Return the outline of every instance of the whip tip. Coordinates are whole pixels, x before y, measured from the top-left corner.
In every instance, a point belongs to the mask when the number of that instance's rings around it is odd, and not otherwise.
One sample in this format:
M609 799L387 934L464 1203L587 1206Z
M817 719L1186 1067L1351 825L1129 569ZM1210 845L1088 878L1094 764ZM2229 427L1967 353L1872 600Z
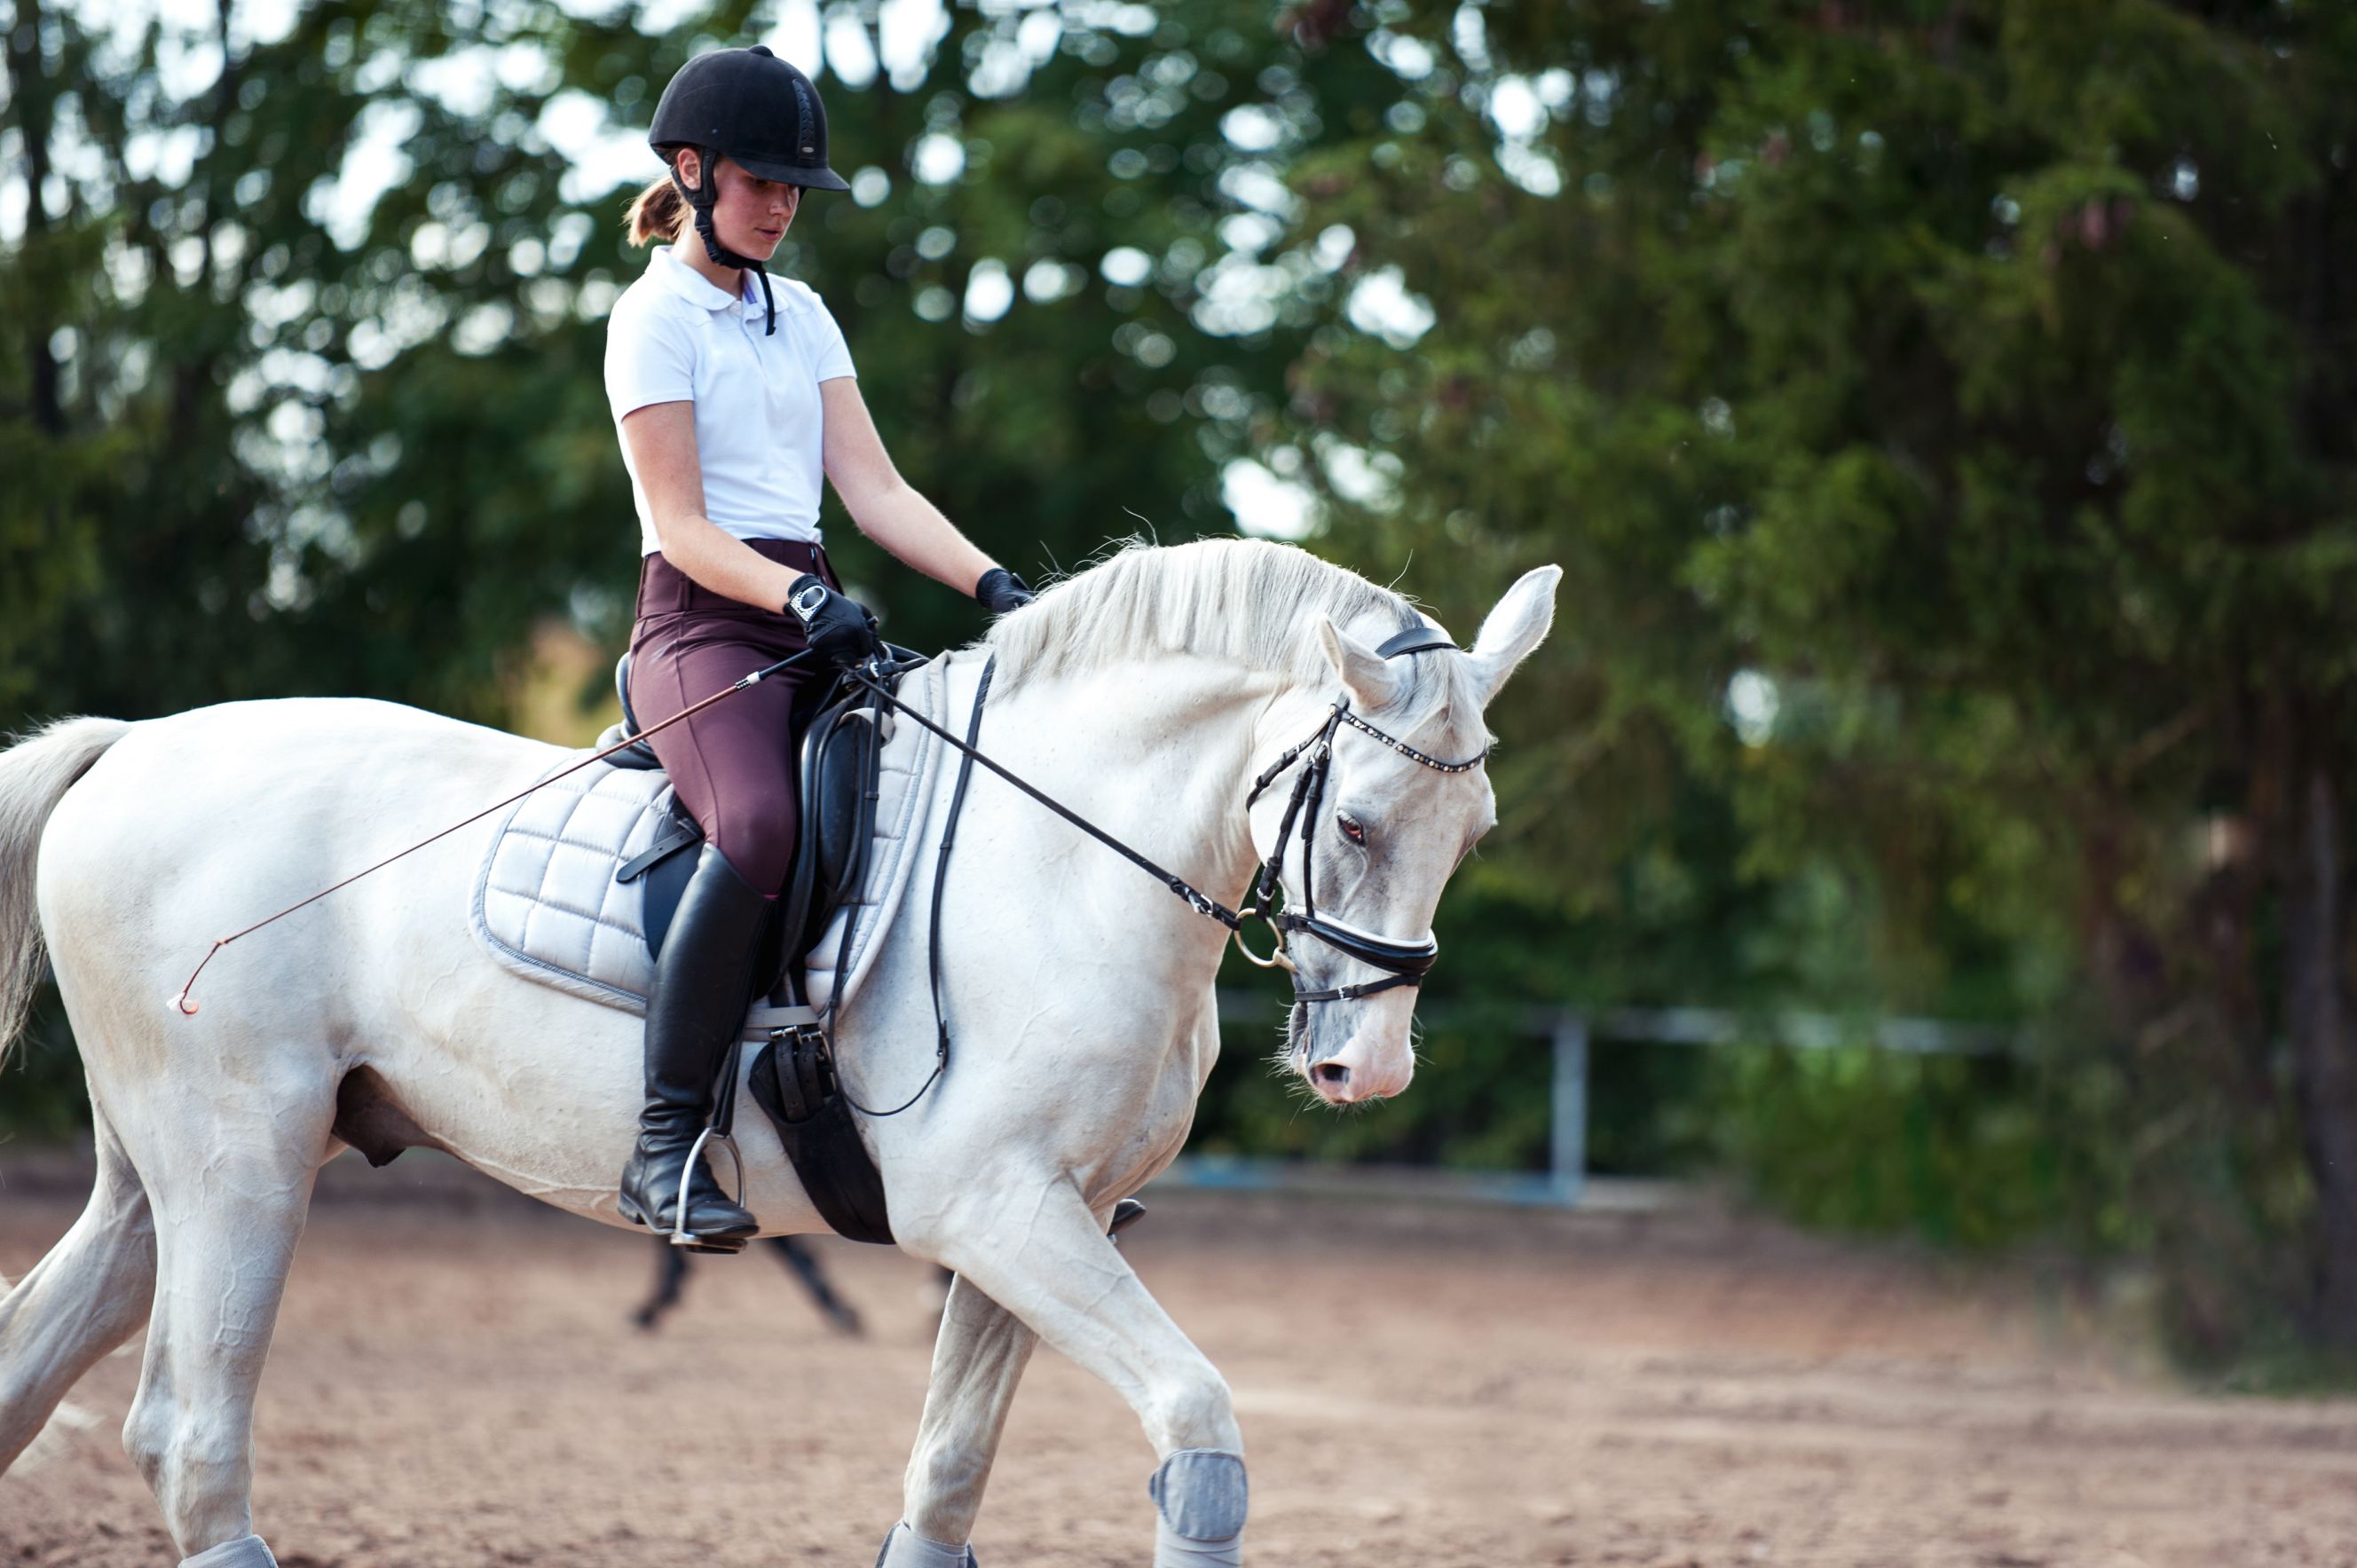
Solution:
M169 1004L181 1015L193 1016L199 1011L199 1004L190 999L186 989L168 998Z

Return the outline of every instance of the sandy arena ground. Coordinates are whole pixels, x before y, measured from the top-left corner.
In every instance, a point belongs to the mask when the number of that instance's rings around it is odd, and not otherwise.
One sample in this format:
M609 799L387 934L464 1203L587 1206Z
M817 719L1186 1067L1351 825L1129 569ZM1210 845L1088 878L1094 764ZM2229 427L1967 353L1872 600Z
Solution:
M1169 1193L1125 1242L1148 1284L1232 1380L1253 1461L1252 1563L1272 1565L1915 1564L1989 1568L2357 1564L2357 1404L2195 1398L2090 1349L2018 1281L1957 1278L1908 1254L1837 1246L1697 1208L1619 1218ZM893 1251L821 1242L825 1263L869 1321L865 1339L832 1337L787 1276L762 1255L699 1265L682 1309L652 1337L625 1321L651 1276L651 1246L405 1161L382 1173L334 1171L310 1224L281 1321L258 1420L257 1517L285 1568L390 1568L425 1564L868 1564L899 1509L899 1475L923 1396L932 1303L926 1270ZM1149 1453L1128 1410L1104 1387L1043 1350L1016 1408L975 1541L988 1568L1141 1564L1150 1553ZM73 1395L84 1421L0 1482L0 1563L99 1568L172 1563L155 1504L117 1446L138 1363L131 1354L102 1362ZM70 1221L79 1199L0 1165L0 1273L20 1274Z

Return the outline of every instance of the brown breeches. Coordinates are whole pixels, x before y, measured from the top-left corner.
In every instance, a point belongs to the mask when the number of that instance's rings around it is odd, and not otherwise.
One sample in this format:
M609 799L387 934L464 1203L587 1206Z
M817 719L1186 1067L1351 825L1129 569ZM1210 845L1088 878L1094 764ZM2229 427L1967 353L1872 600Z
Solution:
M805 663L781 672L653 736L649 742L687 810L749 884L773 897L783 888L798 838L799 809L795 759L807 706L826 677ZM807 645L802 625L780 610L763 610L705 589L657 554L643 557L630 669L630 707L641 726L651 728L752 671L802 650ZM819 575L832 586L840 587L822 546L772 540L747 541L760 555Z

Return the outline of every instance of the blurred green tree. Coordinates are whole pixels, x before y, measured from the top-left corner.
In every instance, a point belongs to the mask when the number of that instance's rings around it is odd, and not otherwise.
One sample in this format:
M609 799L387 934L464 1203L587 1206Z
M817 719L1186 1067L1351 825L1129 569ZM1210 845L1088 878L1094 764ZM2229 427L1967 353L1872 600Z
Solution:
M619 207L659 166L638 140L667 74L695 49L762 38L776 17L754 4L716 4L655 35L634 6L593 17L551 3L475 7L316 0L275 37L255 38L226 0L210 34L25 5L8 37L10 109L24 156L9 174L27 217L0 255L12 315L0 422L16 484L0 502L0 545L12 553L0 694L18 713L84 706L135 717L234 696L309 691L393 695L490 720L501 715L500 670L533 619L556 610L618 645L635 565L628 497L602 399L603 310L645 259L620 245ZM1207 3L1175 19L1134 5L996 14L953 9L922 59L879 70L874 15L831 11L834 146L856 193L813 201L775 265L819 286L846 328L871 405L903 469L988 545L1033 575L1081 562L1112 535L1229 530L1221 467L1248 444L1248 413L1273 404L1300 338L1272 319L1222 332L1195 323L1201 277L1240 208L1220 119L1288 45L1253 5ZM904 639L932 643L972 634L980 610L880 565L838 515L834 534Z
M1266 448L1322 495L1334 532L1449 560L1446 606L1475 606L1512 571L1551 554L1568 564L1558 638L1505 704L1499 789L1531 804L1464 891L1485 950L1513 911L1623 920L1667 897L1684 931L1740 907L1722 983L2050 1023L2050 1104L2119 1154L2115 1188L2086 1191L2082 1232L2150 1242L2170 1274L2176 1329L2199 1352L2246 1346L2284 1303L2311 1337L2357 1350L2357 1046L2351 984L2352 592L2357 592L2357 306L2341 259L2357 252L2357 16L2345 8L2105 4L1412 5L1300 11L1330 57L1371 55L1394 70L1392 102L1293 167L1287 242L1347 256ZM1856 1074L1810 1085L1820 1105L1856 1080L1867 1113L1896 1079Z
M627 632L637 532L602 394L603 314L645 259L621 246L621 208L659 166L641 141L663 81L695 50L777 36L778 8L724 2L651 26L649 8L314 0L285 16L221 0L203 29L137 14L106 22L27 0L6 33L12 159L0 177L27 214L20 232L0 234L0 295L22 327L0 342L0 728L71 710L144 717L223 700L307 693L386 696L491 724L508 722L534 625L554 614L612 650ZM948 11L921 55L885 60L875 8L828 6L823 82L848 194L813 199L774 265L818 286L846 329L870 407L902 470L985 545L1028 575L1079 564L1113 535L1230 530L1222 473L1281 403L1315 298L1275 300L1269 274L1238 279L1286 199L1268 152L1226 134L1230 111L1272 89L1298 97L1302 48L1257 5L1218 0L1157 10L1076 1L1069 6ZM976 606L886 565L829 502L838 560L899 641L938 647L980 629ZM38 1118L12 1087L5 1114L47 1122L72 1083L70 1043L55 1019L30 1057L59 1088ZM1380 92L1389 73L1362 59L1355 87Z
M450 7L393 0L313 0L257 35L245 6L221 0L201 29L134 11L110 20L26 0L6 27L8 163L0 175L23 221L0 238L0 728L73 710L141 717L229 699L307 693L382 696L502 723L534 623L554 614L614 650L628 628L637 532L602 393L603 314L645 259L621 246L621 207L659 166L641 140L662 81L694 50L761 38L776 16L753 4L715 4L655 31L640 5L587 15L550 3ZM1186 327L1197 272L1231 211L1219 118L1282 43L1244 5L1196 5L1186 25L1135 6L1014 15L954 11L923 57L878 72L874 14L832 13L834 150L856 193L813 200L778 265L822 288L848 332L870 405L903 470L990 549L1035 578L1139 528L1175 537L1230 527L1220 469L1243 440L1238 409L1272 403L1297 343L1270 329L1212 336ZM827 520L846 566L902 641L938 646L980 629L977 606L882 564L837 511ZM61 1029L49 1028L47 1072L70 1073Z

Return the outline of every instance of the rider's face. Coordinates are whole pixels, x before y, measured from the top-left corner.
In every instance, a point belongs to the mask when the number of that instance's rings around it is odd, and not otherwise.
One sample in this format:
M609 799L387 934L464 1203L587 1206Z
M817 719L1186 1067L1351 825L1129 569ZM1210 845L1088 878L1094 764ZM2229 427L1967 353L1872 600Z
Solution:
M717 198L714 209L714 228L721 245L739 254L762 263L769 260L783 239L797 210L801 188L758 177L725 156L717 161ZM681 172L692 184L695 183L692 166L685 166ZM693 148L681 153L683 160L694 157Z

